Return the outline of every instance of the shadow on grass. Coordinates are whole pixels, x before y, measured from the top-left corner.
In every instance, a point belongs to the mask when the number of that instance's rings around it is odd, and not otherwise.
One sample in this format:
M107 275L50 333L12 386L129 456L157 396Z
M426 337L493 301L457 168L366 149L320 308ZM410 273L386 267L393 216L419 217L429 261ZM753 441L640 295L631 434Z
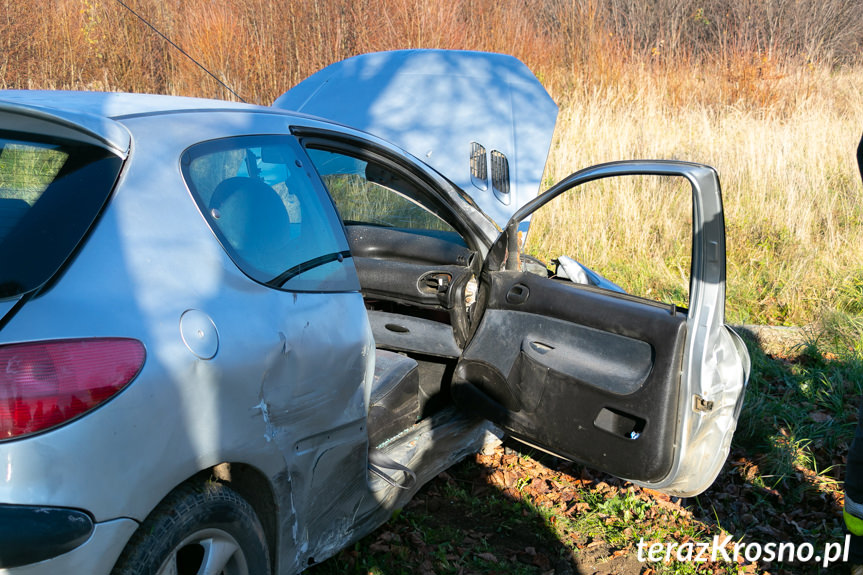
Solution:
M516 450L526 447L508 442L492 454L468 459L441 474L421 490L407 506L382 527L347 550L307 571L316 574L357 573L381 575L421 574L482 574L635 575L642 572L641 564L627 554L612 555L619 549L613 548L603 539L558 528L561 515L545 509L531 495L537 491L554 492L549 484L559 473L534 458ZM574 511L574 500L563 501L557 512L568 509ZM547 463L554 466L571 465L549 457Z

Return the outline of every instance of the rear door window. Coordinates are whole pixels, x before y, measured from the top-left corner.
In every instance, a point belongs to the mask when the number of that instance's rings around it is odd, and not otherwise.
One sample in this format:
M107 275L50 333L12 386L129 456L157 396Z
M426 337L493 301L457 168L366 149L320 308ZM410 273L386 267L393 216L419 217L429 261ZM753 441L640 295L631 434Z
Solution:
M342 225L331 200L317 177L304 163L305 155L290 136L245 136L205 142L189 149L182 158L182 170L187 183L206 220L228 254L240 269L254 280L274 288L295 291L359 291L359 285Z
M122 165L122 159L104 149L81 142L9 131L0 131L0 299L14 298L36 290L50 280L79 244L109 196Z

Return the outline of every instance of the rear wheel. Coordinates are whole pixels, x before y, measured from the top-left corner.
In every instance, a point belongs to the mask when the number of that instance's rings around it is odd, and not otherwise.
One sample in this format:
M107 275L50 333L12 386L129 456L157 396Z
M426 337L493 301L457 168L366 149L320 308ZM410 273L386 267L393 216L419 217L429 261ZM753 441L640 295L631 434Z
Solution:
M269 557L264 531L251 505L227 486L213 482L202 484L185 484L168 496L139 527L115 566L112 575L270 575Z

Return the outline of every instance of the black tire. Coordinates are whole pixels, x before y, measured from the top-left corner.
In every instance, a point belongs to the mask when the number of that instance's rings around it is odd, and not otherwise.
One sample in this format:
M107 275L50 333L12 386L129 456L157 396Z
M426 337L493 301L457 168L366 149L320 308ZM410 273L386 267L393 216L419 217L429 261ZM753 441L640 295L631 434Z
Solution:
M269 555L264 531L251 505L230 488L220 483L208 482L201 484L183 484L160 503L135 532L114 567L111 575L197 575L204 572L205 565L219 570L210 571L222 575L270 575Z

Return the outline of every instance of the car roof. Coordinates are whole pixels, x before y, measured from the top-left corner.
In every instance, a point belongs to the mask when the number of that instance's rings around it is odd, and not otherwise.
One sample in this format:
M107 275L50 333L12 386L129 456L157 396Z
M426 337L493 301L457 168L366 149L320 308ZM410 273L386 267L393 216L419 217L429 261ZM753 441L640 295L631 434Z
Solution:
M125 118L184 112L229 111L262 111L270 113L285 113L272 108L221 100L163 95L113 92L63 91L45 90L0 90L0 118L5 129L67 137L96 144L110 149L122 157L128 153L131 139L129 132L122 124Z
M272 108L222 100L166 95L113 92L34 90L0 90L0 100L49 109L62 116L74 115L81 113L113 119L134 115L168 113L180 111L227 109L247 110L254 109L272 110Z

